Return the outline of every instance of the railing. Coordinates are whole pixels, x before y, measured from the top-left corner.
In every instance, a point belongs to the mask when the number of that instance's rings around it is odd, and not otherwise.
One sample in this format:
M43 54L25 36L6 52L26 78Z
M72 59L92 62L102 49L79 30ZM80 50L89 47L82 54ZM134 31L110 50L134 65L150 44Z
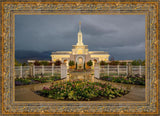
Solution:
M33 76L49 76L60 75L61 73L61 66L15 66L15 78L20 78L24 77L22 78L27 78L27 77L32 75Z
M145 66L140 66L142 65L138 66L133 66L132 64L131 69L132 70L129 70L129 66L127 65L107 65L103 66L100 66L100 76L117 76L124 75L122 76L128 75L128 73L132 74L133 75L137 74L141 75L145 75Z
M30 76L35 76L33 77L40 76L45 76L43 77L58 75L63 76L63 78L66 77L67 73L67 69L64 65L64 67L58 66L15 66L15 78L26 78ZM121 76L119 75L125 76L129 74L133 74L133 75L137 74L141 75L145 75L145 66L134 66L132 65L129 69L129 66L127 65L111 65L99 66L97 65L96 71L95 69L97 75L104 76ZM130 69L132 70L129 70Z

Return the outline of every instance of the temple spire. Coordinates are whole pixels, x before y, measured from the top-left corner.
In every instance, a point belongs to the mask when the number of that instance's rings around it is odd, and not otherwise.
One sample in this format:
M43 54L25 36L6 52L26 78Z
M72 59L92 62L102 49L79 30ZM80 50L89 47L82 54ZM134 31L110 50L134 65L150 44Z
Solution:
M79 29L78 36L78 40L77 45L83 45L82 33L81 30L81 22L79 22Z
M81 20L79 23L79 32L81 32Z

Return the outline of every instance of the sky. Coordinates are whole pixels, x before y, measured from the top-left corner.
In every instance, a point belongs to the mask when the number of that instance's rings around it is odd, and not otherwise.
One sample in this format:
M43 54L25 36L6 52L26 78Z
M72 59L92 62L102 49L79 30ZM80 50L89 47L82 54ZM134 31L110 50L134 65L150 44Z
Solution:
M15 20L15 50L34 51L40 52L51 51L71 51L73 45L77 44L77 35L79 28L79 21L81 21L81 28L83 36L83 44L88 45L89 51L106 51L117 60L141 59L145 59L145 15L16 15Z

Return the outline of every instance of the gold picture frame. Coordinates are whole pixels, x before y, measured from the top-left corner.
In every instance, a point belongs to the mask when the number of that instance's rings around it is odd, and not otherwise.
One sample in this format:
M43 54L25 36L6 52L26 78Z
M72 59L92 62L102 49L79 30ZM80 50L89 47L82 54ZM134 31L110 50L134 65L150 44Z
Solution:
M158 112L158 2L2 2L2 63L2 113L5 114L157 114ZM53 14L51 15L60 14L91 14L100 14L98 15L105 14L117 14L122 15L120 14L140 15L138 14L145 15L145 25L146 25L145 29L146 33L145 40L145 60L147 61L146 66L146 82L145 97L146 97L145 101L133 102L122 102L118 101L114 102L69 102L55 102L45 101L19 102L14 100L14 79L13 75L14 75L15 43L15 15L33 15L35 14L42 15Z

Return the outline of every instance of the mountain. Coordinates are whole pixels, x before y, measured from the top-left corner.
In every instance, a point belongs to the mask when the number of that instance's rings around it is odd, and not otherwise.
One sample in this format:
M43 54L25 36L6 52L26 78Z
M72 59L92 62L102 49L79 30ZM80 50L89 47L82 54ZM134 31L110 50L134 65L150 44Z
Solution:
M53 51L49 51L41 52L35 51L21 50L16 50L15 53L15 58L17 61L22 63L23 62L27 62L27 60L51 60L51 57L50 56Z

